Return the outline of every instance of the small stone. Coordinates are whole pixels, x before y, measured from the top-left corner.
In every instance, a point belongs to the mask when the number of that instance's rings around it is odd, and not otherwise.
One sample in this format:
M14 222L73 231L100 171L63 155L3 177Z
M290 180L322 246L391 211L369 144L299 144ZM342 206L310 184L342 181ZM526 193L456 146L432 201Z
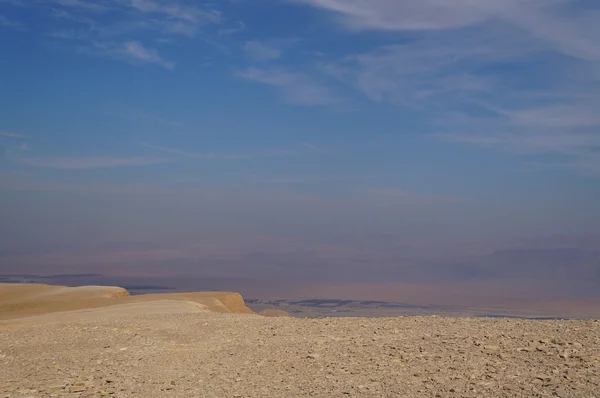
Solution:
M320 355L316 353L310 353L312 354L308 354L306 358L310 359L314 359L315 360L320 358Z
M498 351L500 350L500 346L496 345L488 345L484 346L484 349L490 351Z
M570 379L568 380L573 380L577 378L577 373L575 371L568 369L565 373L565 378Z

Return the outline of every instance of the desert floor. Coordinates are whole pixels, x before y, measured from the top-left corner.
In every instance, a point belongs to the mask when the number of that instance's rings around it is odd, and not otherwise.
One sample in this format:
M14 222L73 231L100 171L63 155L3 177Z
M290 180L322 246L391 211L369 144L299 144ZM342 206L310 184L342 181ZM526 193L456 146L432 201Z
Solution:
M94 308L82 308L66 311L41 313L30 293L18 305L15 294L1 294L0 308L6 314L0 324L0 397L224 397L600 397L600 321L580 321L423 317L380 318L324 318L318 319L272 318L251 314L231 313L244 311L234 299L221 297L212 299L205 293L200 300L167 295L127 301L117 294L103 296L111 305L99 305L99 290L93 293ZM62 303L57 309L66 307L63 289ZM19 316L18 308L25 309L26 316ZM38 292L38 302L46 295ZM228 304L236 310L227 312ZM46 297L45 310L50 306Z

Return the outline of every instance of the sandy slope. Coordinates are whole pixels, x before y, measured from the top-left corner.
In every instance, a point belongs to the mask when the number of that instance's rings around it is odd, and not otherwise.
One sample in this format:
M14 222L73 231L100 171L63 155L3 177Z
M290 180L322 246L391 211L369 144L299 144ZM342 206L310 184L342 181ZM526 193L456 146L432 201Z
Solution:
M213 313L208 306L196 300L160 299L170 295L159 295L142 300L107 306L0 320L0 397L94 396L135 397L452 397L598 397L600 389L600 321L532 321L508 319L478 319L433 317L304 319L286 318L267 318L249 314ZM206 294L192 297L207 299Z
M0 284L0 321L24 316L102 307L128 303L145 302L160 300L190 301L202 304L212 312L252 313L238 293L224 292L181 293L165 294L152 294L132 296L124 289L119 287L93 286L73 287L56 286L36 284Z

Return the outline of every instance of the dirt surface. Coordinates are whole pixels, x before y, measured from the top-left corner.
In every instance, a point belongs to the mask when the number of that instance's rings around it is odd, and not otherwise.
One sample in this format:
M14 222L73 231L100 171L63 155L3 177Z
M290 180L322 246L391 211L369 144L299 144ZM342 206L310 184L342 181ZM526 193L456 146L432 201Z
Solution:
M600 321L545 321L424 317L380 318L326 318L320 319L268 318L259 316L208 312L208 306L194 301L157 299L103 307L0 321L0 397L271 397L600 397Z

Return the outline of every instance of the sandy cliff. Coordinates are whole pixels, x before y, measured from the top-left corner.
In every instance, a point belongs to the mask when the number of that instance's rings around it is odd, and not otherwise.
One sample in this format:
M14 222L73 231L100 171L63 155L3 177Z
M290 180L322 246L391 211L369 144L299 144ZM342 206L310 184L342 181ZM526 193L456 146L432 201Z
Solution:
M94 286L72 287L44 285L38 284L0 284L0 320L13 319L28 316L68 311L80 310L135 303L148 303L161 300L166 300L180 302L194 302L200 304L209 311L227 313L240 313L251 314L254 312L246 306L242 296L237 293L227 292L217 292L154 294L130 296L126 289L118 287Z

